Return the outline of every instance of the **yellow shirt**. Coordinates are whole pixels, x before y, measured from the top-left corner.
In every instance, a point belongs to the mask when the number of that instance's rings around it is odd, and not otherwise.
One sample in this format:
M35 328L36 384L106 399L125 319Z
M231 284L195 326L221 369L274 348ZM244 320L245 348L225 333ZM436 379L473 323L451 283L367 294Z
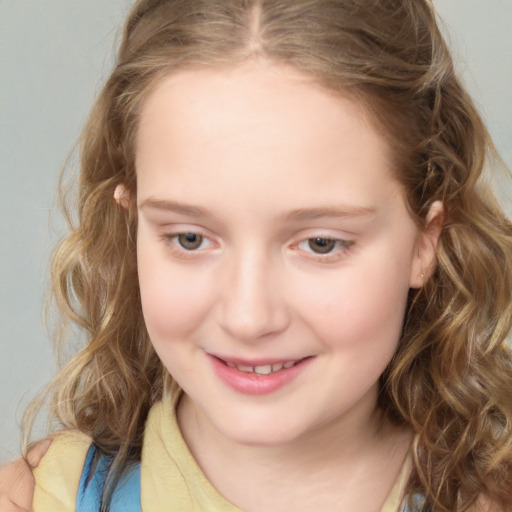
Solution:
M242 512L239 508L228 502L213 486L206 478L187 447L179 429L172 400L165 400L154 405L148 417L143 445L141 471L141 503L143 512L173 511L200 512ZM68 512L74 511L79 482L85 458L91 442L90 438L80 433L67 431L56 436L44 458L34 472L36 483L33 505L33 512L47 512L51 511ZM397 512L400 508L405 486L410 472L410 463L407 459L383 507L380 512Z

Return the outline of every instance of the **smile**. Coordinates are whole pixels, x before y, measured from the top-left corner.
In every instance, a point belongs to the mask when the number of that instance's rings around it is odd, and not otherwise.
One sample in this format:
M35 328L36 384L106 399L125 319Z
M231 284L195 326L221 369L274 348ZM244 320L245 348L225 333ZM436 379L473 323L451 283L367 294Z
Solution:
M236 360L229 358L225 358L208 354L215 373L225 385L237 392L250 395L263 395L274 392L294 381L310 364L316 358L310 356L298 359L282 360L248 361Z
M231 361L225 361L226 365L232 368L235 368L242 372L250 373L254 373L260 375L269 375L275 373L284 369L288 369L292 367L296 364L302 360L291 360L289 361L281 362L270 364L261 365L253 366L241 364L237 364Z

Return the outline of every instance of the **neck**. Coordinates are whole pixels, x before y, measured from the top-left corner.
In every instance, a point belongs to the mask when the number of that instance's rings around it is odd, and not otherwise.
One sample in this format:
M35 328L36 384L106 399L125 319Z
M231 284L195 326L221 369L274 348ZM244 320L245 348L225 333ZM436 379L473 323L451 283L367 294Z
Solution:
M216 489L230 501L246 511L255 510L301 510L322 509L337 510L329 500L338 504L340 510L357 509L354 505L369 495L375 500L369 507L373 507L387 495L405 457L410 441L410 434L384 420L376 409L365 404L345 415L287 442L276 445L254 445L238 442L223 436L185 394L178 408L178 420L185 440L200 467ZM290 502L293 496L297 498L297 503L292 506ZM325 505L319 507L319 499L326 499ZM285 497L281 505L278 497Z

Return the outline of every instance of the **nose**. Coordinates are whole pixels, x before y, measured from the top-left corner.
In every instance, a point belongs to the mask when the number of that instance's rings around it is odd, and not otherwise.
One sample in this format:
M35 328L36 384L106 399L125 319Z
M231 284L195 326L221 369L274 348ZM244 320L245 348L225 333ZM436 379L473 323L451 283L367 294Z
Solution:
M290 319L282 283L282 273L278 264L272 265L265 256L255 251L234 257L226 271L223 290L222 294L220 320L221 327L237 340L247 342L256 341L271 337L284 331L289 324Z

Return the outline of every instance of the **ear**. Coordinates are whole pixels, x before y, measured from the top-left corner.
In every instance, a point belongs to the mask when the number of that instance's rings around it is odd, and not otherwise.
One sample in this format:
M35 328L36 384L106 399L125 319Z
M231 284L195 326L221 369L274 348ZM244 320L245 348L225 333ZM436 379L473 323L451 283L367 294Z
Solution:
M115 189L113 196L116 203L124 209L128 210L130 206L130 194L124 184L118 184Z
M435 254L438 242L444 222L444 209L442 201L435 201L431 206L425 220L426 220L425 228L420 232L416 241L414 258L412 263L409 284L411 288L421 288L433 273L436 265Z

